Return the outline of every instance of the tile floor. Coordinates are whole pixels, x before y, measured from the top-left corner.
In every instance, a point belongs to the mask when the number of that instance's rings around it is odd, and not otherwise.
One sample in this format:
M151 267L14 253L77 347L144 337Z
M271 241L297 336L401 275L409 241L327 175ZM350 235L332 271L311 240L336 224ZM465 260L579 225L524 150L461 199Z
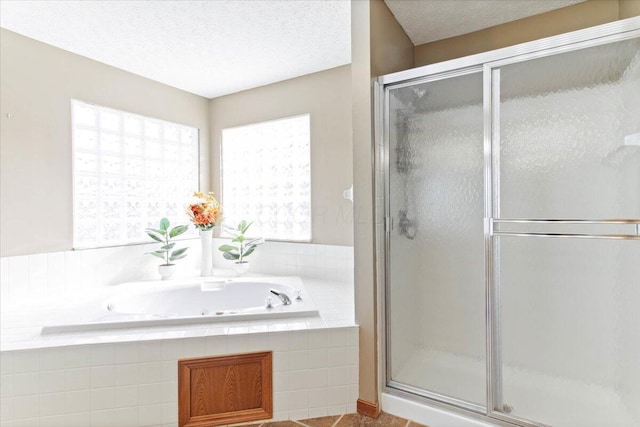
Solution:
M421 424L385 413L381 413L376 419L371 418L358 414L348 414L315 418L297 421L284 421L247 424L238 427L428 427Z

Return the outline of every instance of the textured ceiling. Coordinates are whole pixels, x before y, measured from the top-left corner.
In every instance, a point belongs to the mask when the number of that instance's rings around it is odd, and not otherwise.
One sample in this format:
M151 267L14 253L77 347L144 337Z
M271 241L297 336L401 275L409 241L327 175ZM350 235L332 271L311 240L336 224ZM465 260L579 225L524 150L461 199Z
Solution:
M471 32L571 5L586 0L385 0L385 2L407 34L414 45L418 45Z
M0 26L32 38L163 83L209 98L215 97L323 70L350 63L350 2L342 0L275 0L159 1L155 0L113 1L50 1L1 0L0 5Z

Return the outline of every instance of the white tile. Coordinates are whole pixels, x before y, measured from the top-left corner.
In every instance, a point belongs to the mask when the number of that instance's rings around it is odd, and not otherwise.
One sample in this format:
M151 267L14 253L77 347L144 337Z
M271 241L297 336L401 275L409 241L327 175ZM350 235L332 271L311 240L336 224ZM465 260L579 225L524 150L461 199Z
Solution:
M115 387L114 389L115 397L115 401L114 406L117 408L137 406L138 404L138 385L130 385L129 386ZM136 419L137 417L137 409L136 411Z
M308 332L309 348L312 349L317 349L326 348L328 344L328 334L327 330L312 330Z
M295 332L290 332L289 337L289 350L304 350L308 349L308 331L293 331Z
M308 408L308 390L299 390L297 391L289 391L289 411L293 410L304 409Z
M308 396L309 408L327 407L327 388L317 388L308 390Z
M202 357L206 355L206 338L202 337L197 338L187 338L183 340L183 354L182 352L184 358L198 357Z
M164 366L162 362L148 362L138 364L138 380L139 384L143 384L158 383L163 381L163 368Z
M64 414L66 407L66 398L65 393L48 393L46 394L42 394L39 396L40 416L48 416Z
M13 375L0 375L0 398L8 398L13 396Z
M0 398L0 422L8 422L13 419L13 404L12 399L8 398Z
M138 385L138 405L152 405L157 404L164 403L163 398L163 390L161 384L148 384L144 385Z
M289 372L273 372L273 391L276 392L289 391Z
M156 405L138 406L138 424L141 426L152 426L160 424L162 421L162 409L163 405L159 404L160 405Z
M359 354L358 347L346 347L345 350L346 355L345 361L347 365L357 365L359 362Z
M37 396L23 396L21 397L16 397L12 398L12 409L13 419L16 420L24 418L33 418L39 416L39 401Z
M14 371L14 356L15 352L0 352L0 374L4 375L7 374L12 374Z
M356 385L348 385L346 391L346 400L347 404L356 404L357 401L359 396L359 387L356 383Z
M114 427L114 412L111 408L106 410L96 410L91 412L91 427Z
M341 328L328 329L328 347L344 347L346 344L346 333L345 329Z
M67 420L65 415L55 415L53 416L41 417L39 421L41 426L52 427L68 427Z
M138 362L147 362L162 361L162 341L142 341L138 343Z
M166 403L162 405L162 418L163 426L168 425L173 425L173 427L178 427L178 407L177 403Z
M47 254L47 295L54 297L64 294L67 278L66 271L65 252L54 252Z
M171 339L162 341L162 356L163 360L176 360L182 357L183 351L183 340L179 339Z
M0 302L4 308L4 306L9 307L9 278L8 257L0 257Z
M91 389L90 393L91 399L91 410L94 411L99 410L112 409L115 405L115 392L113 387L107 387L109 388Z
M346 367L336 367L332 368L328 368L328 385L333 386L346 385L347 382L346 377Z
M347 347L348 346L358 346L359 344L359 328L357 327L351 327L346 330L346 334L345 338Z
M344 347L335 347L333 348L329 348L327 354L327 362L329 367L338 367L346 365L346 351Z
M289 351L289 369L293 371L298 370L303 370L309 368L309 352L306 350L300 350L296 351Z
M90 368L78 368L76 369L69 369L65 370L65 387L67 391L76 390L80 390L87 389L91 387L91 373Z
M13 427L37 427L41 426L39 418L28 418L30 419L26 419L14 420L12 424Z
M47 254L34 254L28 256L29 270L29 294L30 298L38 298L36 299L46 298L47 292Z
M315 368L323 368L328 367L328 353L326 348L320 349L309 350L308 366L310 369Z
M65 352L66 368L78 368L91 366L91 350L90 346L73 346L65 348Z
M56 370L65 368L65 352L64 348L57 347L59 348L44 348L39 350L39 368L41 371Z
M115 357L114 344L98 344L90 346L90 360L92 366L111 365L115 364Z
M221 355L227 353L227 337L224 335L217 336L209 336L205 338L206 346L206 353L209 355Z
M247 335L228 335L227 338L227 350L229 354L240 353L248 351L248 339Z
M274 351L285 351L289 350L289 332L269 332L268 337L269 341L271 344L271 349Z
M273 410L276 412L283 411L287 411L289 408L289 396L288 392L273 392L273 406L274 406Z
M137 427L138 423L138 407L126 407L124 408L117 408L113 410L113 416L114 426L123 427Z
M66 427L87 427L88 422L91 418L91 412L77 412L75 413L70 413L66 415L66 423L67 423Z
M347 386L341 386L339 387L329 387L327 390L328 396L327 402L328 406L343 405L347 403L346 399L347 391Z
M324 417L328 415L328 411L326 407L319 407L315 408L309 408L308 411L308 417L311 418L315 418Z
M308 371L304 370L299 371L289 371L289 390L300 390L308 388L309 375L308 377Z
M91 388L97 388L110 387L114 385L115 381L115 375L116 371L115 366L99 366L90 368L91 376Z
M24 302L28 296L29 288L29 269L28 256L8 257L8 279L9 285L8 294L11 301L16 302Z
M177 361L166 361L162 363L162 381L177 381L178 372Z
M115 365L115 372L114 385L119 386L130 385L138 383L138 364L132 363L134 364L129 364Z
M39 390L39 374L36 372L29 372L31 373L17 374L13 374L13 396L21 396L34 395L38 394Z
M356 386L359 382L359 365L352 365L346 367L346 383L349 384L356 384Z
M43 371L39 373L39 393L48 393L61 392L65 390L65 370L56 370L54 371Z
M128 342L126 343L122 343L114 344L114 355L116 364L129 364L138 362L138 342Z
M82 269L83 251L72 251L64 251L65 258L66 280L66 292L68 293L75 290L81 290L85 289L89 286L85 280Z
M308 370L308 388L323 388L327 386L328 382L328 371L325 367L321 369L312 369Z
M70 391L65 393L66 397L66 403L67 413L83 412L91 410L91 395L89 390L82 390L78 391Z
M39 354L38 350L27 350L23 351L18 351L14 353L13 368L13 373L18 373L37 372L39 369Z
M305 409L291 410L289 411L289 415L290 419L294 420L298 420L305 419L309 418L309 412L307 408L303 408Z
M289 370L289 352L282 352L273 352L273 372L280 372Z
M337 405L333 406L329 406L327 409L327 413L329 416L332 415L340 415L348 413L346 407L346 405ZM354 412L356 411L351 411Z

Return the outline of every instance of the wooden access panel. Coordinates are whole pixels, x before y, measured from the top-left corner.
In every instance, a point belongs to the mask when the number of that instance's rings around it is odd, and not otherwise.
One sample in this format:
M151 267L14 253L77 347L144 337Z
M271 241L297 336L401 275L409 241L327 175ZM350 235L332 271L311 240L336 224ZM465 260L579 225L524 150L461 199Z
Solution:
M178 360L178 395L179 427L205 427L267 419L273 417L272 380L272 352L261 352L226 356Z

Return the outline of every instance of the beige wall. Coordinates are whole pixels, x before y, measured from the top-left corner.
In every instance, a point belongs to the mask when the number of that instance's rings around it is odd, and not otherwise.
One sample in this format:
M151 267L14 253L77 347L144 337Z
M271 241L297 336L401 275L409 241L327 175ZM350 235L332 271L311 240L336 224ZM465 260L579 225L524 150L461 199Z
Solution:
M373 140L372 123L372 77L413 67L413 46L408 38L382 0L360 1L351 1L352 41L353 143L354 213L355 299L356 322L360 325L360 335L359 398L367 402L378 403L377 328L376 314L377 308L376 258L374 212Z
M211 167L213 177L220 177L220 155L221 133L223 129L236 126L309 113L311 120L312 243L344 245L353 245L353 223L351 202L343 198L343 191L352 186L351 85L350 65L348 65L213 99L210 103L211 137L212 142ZM221 194L221 181L214 178L214 192ZM224 207L224 193L221 201Z
M420 45L415 47L415 66L420 66L492 50L539 39L635 16L640 14L640 0L590 0L585 2L496 26L459 36Z
M208 100L39 42L2 29L0 35L0 170L0 255L5 256L66 250L72 248L72 200L70 99L74 98L135 113L196 127L200 130L201 160L201 187L208 188L208 160L209 153Z

